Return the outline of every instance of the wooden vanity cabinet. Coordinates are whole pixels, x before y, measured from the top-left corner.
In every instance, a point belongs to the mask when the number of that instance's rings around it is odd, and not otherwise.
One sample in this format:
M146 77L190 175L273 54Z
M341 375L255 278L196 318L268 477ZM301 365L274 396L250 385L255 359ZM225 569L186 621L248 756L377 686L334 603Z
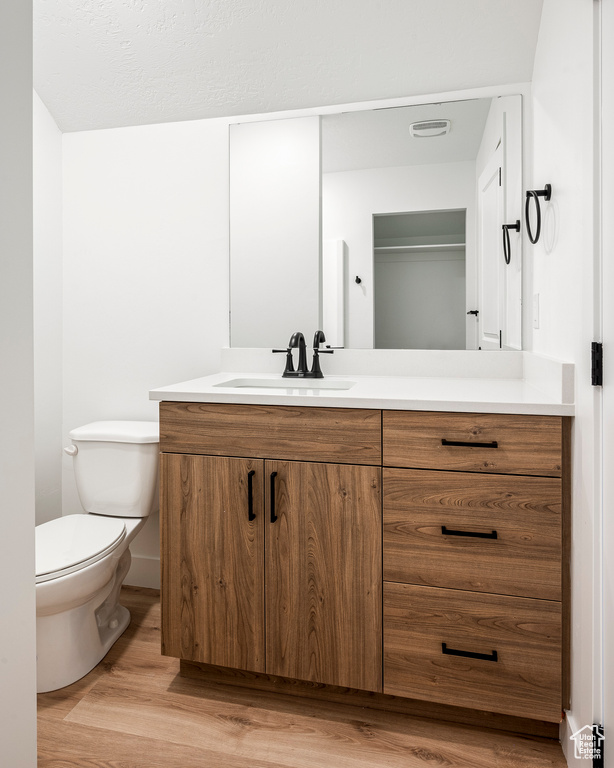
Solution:
M305 408L224 406L201 404L163 403L161 410L161 451L162 631L163 653L182 659L334 685L378 691L382 687L381 644L381 412ZM198 449L220 453L255 452L256 458L194 454ZM328 462L300 461L315 454L318 442ZM371 459L376 465L345 463L356 458ZM181 431L181 419L190 421L190 430ZM287 439L292 430L297 430L294 444Z
M475 710L545 723L558 723L568 700L569 419L559 417L162 402L161 409L162 652L186 661L272 675L279 686L285 678L386 694L463 711ZM383 695L373 706L389 707L391 699Z

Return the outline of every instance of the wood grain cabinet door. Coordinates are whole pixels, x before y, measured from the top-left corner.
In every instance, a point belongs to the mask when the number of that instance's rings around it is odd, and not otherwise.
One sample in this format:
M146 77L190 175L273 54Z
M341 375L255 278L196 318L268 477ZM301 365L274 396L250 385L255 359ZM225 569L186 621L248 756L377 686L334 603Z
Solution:
M377 467L316 463L265 461L266 525L266 673L315 682L375 691L382 689L381 504L381 470Z
M264 639L264 520L263 460L214 457L163 453L161 458L162 626L162 654L188 660L260 672L265 672Z

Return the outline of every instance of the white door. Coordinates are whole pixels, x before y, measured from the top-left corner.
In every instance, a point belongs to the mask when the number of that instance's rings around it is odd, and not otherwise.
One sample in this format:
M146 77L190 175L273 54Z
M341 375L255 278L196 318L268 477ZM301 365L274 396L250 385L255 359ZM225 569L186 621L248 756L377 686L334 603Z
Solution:
M505 312L505 285L504 260L502 244L502 229L504 210L504 187L502 183L503 153L502 145L500 142L478 179L478 239L477 246L478 268L478 346L482 349L500 349Z

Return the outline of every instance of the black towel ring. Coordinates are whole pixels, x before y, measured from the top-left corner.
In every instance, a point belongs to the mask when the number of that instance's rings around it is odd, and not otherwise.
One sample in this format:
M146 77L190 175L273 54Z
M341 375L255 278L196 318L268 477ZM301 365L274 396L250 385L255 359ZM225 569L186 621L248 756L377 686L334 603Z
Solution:
M526 192L525 213L525 218L527 233L532 244L536 244L540 238L541 230L541 213L539 197L544 197L545 201L550 201L551 198L552 188L550 184L546 184L543 190L529 190ZM533 235L530 224L530 202L532 198L535 202L536 214L536 229L535 236Z
M509 233L510 229L520 233L520 220L518 220L513 224L502 224L503 240L503 251L504 255L505 263L509 265L511 260L511 249Z

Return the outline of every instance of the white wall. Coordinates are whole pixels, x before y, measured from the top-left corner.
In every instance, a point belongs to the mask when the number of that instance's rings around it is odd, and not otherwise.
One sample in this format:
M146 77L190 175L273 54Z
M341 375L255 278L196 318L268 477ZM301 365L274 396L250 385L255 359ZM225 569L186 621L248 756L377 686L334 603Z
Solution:
M594 626L599 619L594 610L594 565L599 554L595 535L599 504L596 443L594 420L599 411L599 390L590 386L590 343L595 337L593 286L594 277L593 228L592 120L593 108L593 4L569 0L545 0L536 56L533 83L533 116L534 154L532 188L543 188L546 182L552 184L553 200L544 206L543 236L531 253L533 264L533 291L540 294L540 328L533 331L533 351L574 362L576 366L576 413L573 442L572 637L572 706L567 727L573 729L593 722L599 674L594 668ZM568 733L563 735L563 744L570 759Z
M322 224L324 240L342 239L346 242L348 255L345 346L352 348L373 348L373 248L372 215L379 213L404 212L426 210L467 208L467 221L475 220L475 164L471 162L456 163L369 169L365 170L323 174L322 183ZM475 286L475 230L468 226L466 236L466 279L468 287ZM356 275L361 277L361 284L354 283Z
M219 369L220 348L228 344L228 147L226 122L213 120L66 134L63 138L64 162L64 391L63 439L67 442L69 429L99 419L157 419L157 404L148 400L148 389L201 376ZM133 566L126 583L155 587L159 582L159 549L157 516L152 518L132 546ZM64 456L63 514L80 511L70 457Z
M36 483L36 523L40 524L61 515L62 417L62 136L53 118L39 97L34 93L33 169L34 191L33 203L34 207L34 355Z
M397 255L376 256L374 260L374 347L380 349L466 349L466 272L464 251L450 251L443 247L438 251Z
M2 410L2 439L0 443L0 493L3 534L0 552L0 601L2 620L0 635L0 747L2 764L14 768L33 768L36 764L35 600L34 581L34 441L32 239L32 5L21 0L4 0L0 5L0 103L3 109L0 124L0 366L0 402Z

